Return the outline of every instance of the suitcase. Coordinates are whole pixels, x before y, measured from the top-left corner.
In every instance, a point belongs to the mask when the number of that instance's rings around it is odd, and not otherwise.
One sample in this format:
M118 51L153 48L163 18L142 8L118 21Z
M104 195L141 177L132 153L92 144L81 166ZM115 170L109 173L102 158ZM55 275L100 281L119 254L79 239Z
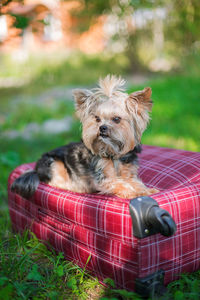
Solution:
M147 186L157 188L160 192L150 197L139 197L131 200L118 198L114 196L94 194L80 194L52 187L41 182L34 195L29 201L10 191L10 186L14 180L25 171L33 168L35 163L25 164L18 167L10 174L8 185L9 208L12 225L15 230L21 232L27 228L34 232L40 240L49 242L56 250L64 253L65 258L88 270L102 282L105 278L113 279L117 287L138 292L144 296L148 296L154 290L162 290L163 286L176 279L182 272L192 272L200 268L200 153L149 146L145 145L139 157L140 164L139 175Z

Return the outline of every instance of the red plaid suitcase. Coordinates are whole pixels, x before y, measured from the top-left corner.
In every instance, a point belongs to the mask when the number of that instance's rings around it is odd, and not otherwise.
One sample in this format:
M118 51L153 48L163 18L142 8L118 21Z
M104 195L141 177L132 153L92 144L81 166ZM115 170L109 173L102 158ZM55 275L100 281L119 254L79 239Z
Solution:
M144 225L139 219L145 217L147 209L138 211L138 205L147 205L149 200L144 197L140 197L132 200L122 199L116 197L93 194L79 194L51 187L45 184L41 183L31 200L27 200L12 192L10 186L14 180L25 171L34 167L34 163L19 166L12 172L9 178L8 190L10 215L12 223L14 229L21 232L27 228L31 229L39 239L49 242L56 250L64 253L67 260L71 260L83 268L89 258L86 268L101 280L112 278L115 282L117 287L130 290L134 290L148 294L152 286L166 284L178 278L179 274L185 272L192 272L200 268L200 153L149 146L143 146L143 152L139 155L140 163L139 175L147 186L161 190L151 198L153 208L164 218L164 232L153 227L159 225L157 221L147 221ZM174 235L175 230L173 220L175 221L177 229ZM166 233L171 227L171 232Z

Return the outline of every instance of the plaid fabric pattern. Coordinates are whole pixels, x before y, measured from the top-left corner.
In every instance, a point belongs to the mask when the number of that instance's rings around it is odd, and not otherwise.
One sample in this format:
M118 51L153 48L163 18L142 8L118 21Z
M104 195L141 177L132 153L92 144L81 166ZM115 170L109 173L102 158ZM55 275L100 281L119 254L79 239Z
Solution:
M133 290L136 277L143 277L162 269L166 272L165 283L172 281L182 272L191 272L200 268L200 153L149 146L143 146L143 151L140 155L140 167L139 174L146 186L159 188L160 192L152 196L162 208L170 212L177 225L177 231L174 236L166 238L159 234L140 240L134 237L132 233L132 222L129 211L129 200L115 197L92 194L79 194L51 187L41 182L33 198L29 201L10 191L10 184L23 172L34 167L34 163L20 166L13 171L10 176L8 189L10 214L14 230L22 231L26 228L30 228L41 240L50 242L56 250L63 252L67 260L72 260L83 268L90 257L86 268L101 280L109 277L113 279L118 287Z

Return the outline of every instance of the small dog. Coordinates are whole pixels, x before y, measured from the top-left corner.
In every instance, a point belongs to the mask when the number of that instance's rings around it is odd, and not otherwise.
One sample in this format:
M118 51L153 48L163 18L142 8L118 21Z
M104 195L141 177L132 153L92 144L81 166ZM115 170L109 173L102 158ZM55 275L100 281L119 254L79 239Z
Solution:
M40 181L55 187L81 193L92 193L97 192L105 194L112 194L122 198L133 198L139 196L149 195L158 192L155 188L147 188L138 177L138 166L137 155L141 150L141 137L149 121L149 113L152 109L151 88L147 87L141 91L134 92L129 95L125 93L123 88L125 81L120 78L108 75L105 79L100 79L98 88L91 90L74 89L74 94L76 113L82 124L82 141L78 143L73 143L66 145L44 154L36 164L34 171L28 171L15 180L12 186L12 190L26 198L30 198L36 190Z

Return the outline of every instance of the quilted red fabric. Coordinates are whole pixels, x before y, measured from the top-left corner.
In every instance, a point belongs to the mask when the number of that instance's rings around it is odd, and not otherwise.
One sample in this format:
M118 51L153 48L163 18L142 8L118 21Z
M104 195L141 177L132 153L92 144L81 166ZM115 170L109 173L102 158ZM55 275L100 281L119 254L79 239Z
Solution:
M157 188L161 191L153 196L160 206L171 214L177 226L176 234L167 238L158 234L142 239L134 238L132 230L132 222L129 211L129 200L115 197L92 194L79 194L64 190L54 188L42 183L39 186L34 196L29 201L10 191L10 186L14 179L26 170L34 168L34 163L22 165L15 169L10 175L8 188L10 215L14 230L22 231L26 228L30 228L41 240L49 242L58 251L62 251L67 259L72 261L84 268L89 256L90 258L86 268L101 280L109 277L113 279L118 287L133 290L135 279L149 275L161 269L165 270L165 283L175 280L180 273L194 271L200 268L200 153L149 146L143 146L143 152L139 155L140 161L140 167L139 174L144 183L148 186Z

